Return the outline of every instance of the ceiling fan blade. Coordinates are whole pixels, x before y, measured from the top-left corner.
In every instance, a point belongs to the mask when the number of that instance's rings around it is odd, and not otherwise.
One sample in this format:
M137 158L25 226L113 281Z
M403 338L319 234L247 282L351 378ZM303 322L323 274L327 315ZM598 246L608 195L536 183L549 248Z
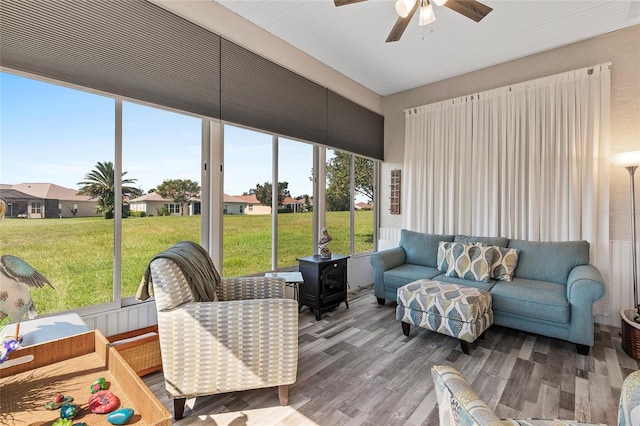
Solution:
M365 1L367 0L334 0L335 6L342 6L360 2Z
M489 13L494 9L481 3L475 0L448 0L444 5L444 6L461 14L477 22L481 20Z
M406 18L399 17L386 40L387 43L392 42L398 41L401 37L418 8L420 2L416 0L415 4L409 13Z

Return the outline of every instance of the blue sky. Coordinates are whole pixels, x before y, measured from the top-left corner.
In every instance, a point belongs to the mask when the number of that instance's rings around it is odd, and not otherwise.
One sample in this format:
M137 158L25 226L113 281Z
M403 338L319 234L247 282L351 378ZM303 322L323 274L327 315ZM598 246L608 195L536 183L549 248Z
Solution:
M92 170L97 161L114 161L114 118L115 101L111 98L22 77L2 72L0 76L0 183L11 184L26 182L48 182L75 189L86 174ZM123 105L123 170L127 172L126 177L138 179L135 186L147 191L167 179L189 179L200 182L201 119L125 101ZM238 195L266 181L271 181L271 136L231 126L225 126L225 192L230 195ZM313 193L310 178L312 165L312 145L280 139L280 181L289 181L289 190L293 196Z

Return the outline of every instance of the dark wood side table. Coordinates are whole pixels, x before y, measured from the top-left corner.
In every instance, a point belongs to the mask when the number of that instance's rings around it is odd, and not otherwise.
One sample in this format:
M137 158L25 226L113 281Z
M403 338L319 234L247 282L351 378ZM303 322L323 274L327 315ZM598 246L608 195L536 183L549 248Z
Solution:
M306 306L315 314L316 320L321 320L321 312L338 307L343 301L348 309L347 292L348 283L347 280L347 260L349 256L336 254L332 254L331 258L323 258L319 255L309 256L297 259L299 263L299 269L304 279L304 283L299 290L299 304Z

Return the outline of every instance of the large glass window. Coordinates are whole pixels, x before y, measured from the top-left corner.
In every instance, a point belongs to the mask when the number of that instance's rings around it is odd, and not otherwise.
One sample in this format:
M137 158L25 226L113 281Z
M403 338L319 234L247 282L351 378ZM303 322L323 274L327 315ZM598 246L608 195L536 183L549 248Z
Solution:
M80 194L88 175L97 172L98 162L114 162L114 133L115 101L109 98L1 72L0 77L0 114L2 121L0 128L1 151L0 162L0 195L7 204L7 214L0 224L0 245L2 253L17 256L36 268L55 288L32 289L31 293L40 314L88 306L112 301L113 289L113 220L104 220L104 215L97 211L101 200L100 196ZM105 188L96 182L96 194Z
M277 265L279 269L297 266L297 258L315 254L315 245L312 240L313 228L313 183L311 179L313 164L313 146L305 143L279 138L278 145L278 176L282 189L282 200L278 215L278 258Z
M133 296L150 259L159 252L182 240L200 241L201 120L190 116L129 102L123 102L123 161L122 171L127 173L122 178L135 181L129 184L123 184L123 188L132 187L138 190L131 194L124 190L126 202L124 210L130 212L123 221L122 232L122 296Z
M271 209L272 153L272 136L266 134L229 125L224 125L224 191L227 208L223 220L223 276L230 276L248 275L271 270L272 242ZM252 210L239 209L245 205L253 206Z
M374 251L374 220L373 209L374 187L374 162L365 158L335 150L327 150L326 179L326 227L333 239L329 247L332 252L342 254L353 254ZM351 243L351 235L353 231L353 247Z
M0 224L0 244L3 253L18 256L40 271L56 287L31 291L40 314L103 305L95 310L113 309L121 302L113 299L114 293L123 297L133 296L151 257L180 240L201 241L201 209L202 119L185 115L0 72L0 108L1 118L0 195L6 203L6 217ZM320 164L316 176L326 167L326 189L313 194L314 149L313 145L225 124L223 135L224 201L219 210L209 213L223 216L222 253L223 276L239 276L297 267L296 258L318 253L313 237L314 215L325 222L333 240L329 247L333 253L354 254L373 250L374 219L372 207L374 161L328 149L326 165ZM115 191L117 181L122 188L122 218L115 217L117 201ZM314 212L315 198L325 201L327 212ZM122 229L121 245L114 246L117 229ZM278 184L272 185L274 165L278 167ZM278 197L278 209L272 212L272 196ZM273 240L277 241L277 260L272 252ZM122 145L115 131L122 125ZM215 242L220 236L211 234L208 239ZM209 194L214 201L220 194ZM275 146L278 154L274 164ZM114 272L114 265L122 266Z

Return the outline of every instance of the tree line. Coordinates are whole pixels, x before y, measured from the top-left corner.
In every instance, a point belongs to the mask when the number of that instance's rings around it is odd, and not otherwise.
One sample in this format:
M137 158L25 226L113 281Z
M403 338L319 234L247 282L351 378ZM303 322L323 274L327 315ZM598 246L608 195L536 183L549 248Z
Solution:
M77 183L80 187L78 195L86 195L97 200L96 212L100 213L107 219L113 219L115 208L115 173L113 162L98 162L93 170L86 174L84 180ZM326 167L327 186L326 197L327 210L332 211L345 211L350 209L351 196L350 191L350 168L351 154L335 152L335 156L328 161ZM191 199L199 197L201 188L198 183L188 179L167 179L155 188L151 189L149 193L156 192L163 198L172 200L176 204L181 205L181 215ZM355 183L355 192L366 197L370 204L373 199L373 162L359 157L355 157L354 173ZM258 184L242 195L254 195L262 205L271 206L273 196L272 185L269 181L262 184ZM132 199L144 195L144 191L134 186L138 179L125 178L126 170L122 175L122 192L123 198ZM291 196L288 187L288 182L278 182L277 196L279 205L283 205L284 198ZM295 198L299 200L304 200L303 210L308 211L312 209L310 196L306 194Z

